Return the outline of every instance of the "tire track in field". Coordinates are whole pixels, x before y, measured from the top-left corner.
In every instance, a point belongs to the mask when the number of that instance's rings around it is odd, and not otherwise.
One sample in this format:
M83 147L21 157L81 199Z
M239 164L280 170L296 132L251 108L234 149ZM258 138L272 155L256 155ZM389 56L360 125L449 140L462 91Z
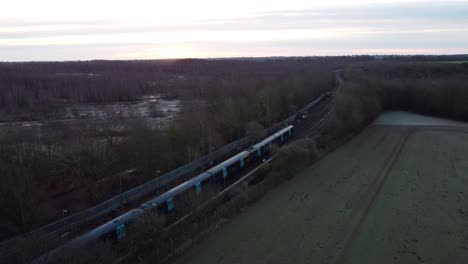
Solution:
M364 221L373 205L385 182L391 169L395 163L412 131L411 129L402 134L392 150L389 156L386 158L382 167L377 173L373 180L365 189L355 204L354 208L350 213L346 220L331 241L322 258L322 263L344 263L351 247L358 235Z
M403 135L402 139L396 147L390 156L382 169L378 175L379 175L373 183L371 189L367 192L370 196L370 200L365 203L364 212L360 216L357 223L350 236L346 241L344 245L343 249L336 260L336 263L340 264L342 263L346 263L350 251L355 242L370 211L373 207L391 171L402 151L409 137L412 133L414 129L410 129Z

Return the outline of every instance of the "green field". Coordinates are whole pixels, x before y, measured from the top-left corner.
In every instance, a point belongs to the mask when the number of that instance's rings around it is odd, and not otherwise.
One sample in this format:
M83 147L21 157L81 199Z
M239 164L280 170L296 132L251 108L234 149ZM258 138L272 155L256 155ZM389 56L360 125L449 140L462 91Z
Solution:
M271 191L263 198L230 223L179 259L178 263L222 263L226 264L255 263L275 264L280 263L468 263L468 128L449 126L420 126L372 125L351 141L301 173L292 180Z

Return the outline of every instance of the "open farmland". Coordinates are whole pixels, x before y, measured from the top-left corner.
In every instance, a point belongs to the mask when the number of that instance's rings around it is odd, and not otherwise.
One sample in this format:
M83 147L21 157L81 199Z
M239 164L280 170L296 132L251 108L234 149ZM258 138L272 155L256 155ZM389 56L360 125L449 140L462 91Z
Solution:
M468 263L468 126L437 124L427 118L418 125L396 125L394 118L403 118L402 112L378 119L376 124L370 126L348 143L298 175L289 182L268 193L263 199L249 208L241 215L180 259L180 263L362 263ZM407 120L416 118L413 114Z

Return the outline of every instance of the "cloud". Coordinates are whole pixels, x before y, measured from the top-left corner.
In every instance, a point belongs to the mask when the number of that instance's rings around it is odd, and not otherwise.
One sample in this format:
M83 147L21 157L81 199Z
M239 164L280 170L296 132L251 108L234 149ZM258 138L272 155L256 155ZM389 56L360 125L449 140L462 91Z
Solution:
M268 56L268 51L274 55L333 55L366 51L383 53L419 51L449 53L468 53L468 3L456 2L427 2L422 4L410 3L362 5L355 7L314 8L293 10L287 9L272 11L263 11L239 17L228 16L223 18L199 19L174 23L144 22L137 20L130 23L116 20L98 20L88 21L72 20L42 21L30 23L7 20L0 24L0 60L65 59L93 58L159 58L189 56L194 57L238 56Z

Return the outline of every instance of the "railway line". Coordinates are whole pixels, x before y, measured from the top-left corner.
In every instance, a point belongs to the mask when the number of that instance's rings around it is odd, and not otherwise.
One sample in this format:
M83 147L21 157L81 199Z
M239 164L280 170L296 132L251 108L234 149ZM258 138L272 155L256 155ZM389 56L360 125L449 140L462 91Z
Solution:
M294 137L295 139L306 138L311 138L318 137L328 118L332 116L335 112L335 99L341 92L344 86L344 83L340 75L342 71L336 71L337 88L333 90L333 95L323 100L312 109L308 110L309 117L298 124L296 124L296 131ZM271 162L276 157L273 156L243 174L233 183L208 200L203 203L176 221L168 225L165 230L169 231L175 228L180 224L189 219L190 217L216 201L221 199L230 191L253 176L258 170ZM117 260L114 264L124 263L128 255L126 255ZM299 113L303 112L302 108ZM297 131L299 131L299 135Z
M296 138L312 138L316 137L320 134L320 130L323 128L328 117L329 117L335 113L336 98L342 91L344 87L344 82L341 76L342 71L338 70L336 73L336 81L337 85L332 93L332 96L325 99L311 111L310 116L310 121L298 125L296 131Z
M315 135L319 133L318 129L320 124L322 124L326 116L333 112L334 107L330 105L333 101L330 99L325 99L327 100L320 105L310 113L310 118L309 116L310 121L304 122L296 126L296 138L303 138L307 137L311 135Z
M296 131L294 138L296 139L307 137L314 137L318 135L321 131L320 130L324 125L326 120L334 113L335 109L335 98L342 90L344 83L341 78L337 77L338 86L335 90L335 95L324 100L318 105L314 107L314 109L309 112L310 116L307 121L300 124L296 126L296 130L304 131L304 133L298 135ZM271 157L259 165L247 172L231 185L226 188L216 195L211 199L207 201L190 212L180 219L168 226L167 229L170 229L175 227L189 217L195 212L201 209L214 200L217 199L244 181L250 177L262 167L271 162L275 157ZM338 70L337 74L339 74L342 72Z
M333 95L325 98L322 97L307 106L314 107L311 109L307 109L310 117L306 120L304 120L297 125L297 132L294 138L313 137L318 135L325 122L323 122L335 112L335 96L340 93L344 84L341 78L341 71L337 71L336 74L337 85L333 91ZM138 192L132 189L133 193L122 195L112 198L120 200L116 202L115 200L111 203L108 201L99 205L101 207L91 208L86 211L92 214L84 218L87 221L101 216L117 207L143 196L143 195L152 191L151 189L160 187L171 180L181 177L181 173L182 172L171 174L172 179L166 179L166 182L158 182L150 188L146 186L139 186ZM62 234L68 229L76 227L80 221L71 221L68 224L62 223L47 226L32 235L38 236L42 239L48 238ZM9 246L14 245L14 243L2 243L0 245L2 257L9 254L13 253L13 249ZM252 169L232 185L225 189L223 193L241 182L265 164L261 164L261 165ZM242 146L238 141L230 144L232 148ZM243 143L247 142L247 139L242 139ZM288 118L289 123L292 119ZM193 164L187 164L193 166ZM186 165L182 167L188 167ZM107 206L102 206L107 204ZM51 227L56 226L56 228Z
M91 228L97 225L101 221L105 221L115 216L115 214L130 207L142 199L145 199L179 184L181 180L186 180L196 175L196 170L207 166L214 160L223 158L230 154L234 153L240 148L249 144L252 140L248 138L242 138L192 162L182 166L166 174L111 198L95 206L56 221L41 227L27 234L19 236L0 242L0 258L4 258L17 253L17 245L28 239L36 241L56 240L61 242L69 237L81 233L83 228Z
M381 262L408 263L465 263L467 258L466 247L459 246L466 241L467 223L464 194L466 189L466 178L463 174L468 165L464 157L467 149L465 128L449 127L443 122L426 126L418 120L408 124L404 116L389 123L374 123L313 166L296 175L294 179L276 189L248 208L238 217L222 228L179 256L174 263L323 263L377 263Z

